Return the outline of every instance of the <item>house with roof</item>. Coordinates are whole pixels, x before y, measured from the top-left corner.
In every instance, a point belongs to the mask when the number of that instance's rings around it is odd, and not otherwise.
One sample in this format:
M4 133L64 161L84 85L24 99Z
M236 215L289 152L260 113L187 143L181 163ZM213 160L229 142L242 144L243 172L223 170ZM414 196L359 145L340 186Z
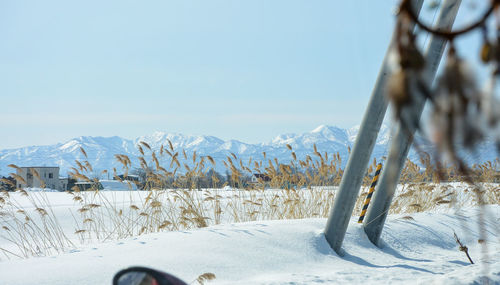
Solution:
M65 191L68 183L63 179L61 180L59 176L59 167L55 166L34 166L32 167L21 167L17 168L17 174L20 178L16 179L16 184L17 188L21 189L26 188L48 188L61 191Z
M250 181L250 183L256 183L254 184L261 183L266 183L271 181L271 179L268 175L260 173L254 173L251 178Z

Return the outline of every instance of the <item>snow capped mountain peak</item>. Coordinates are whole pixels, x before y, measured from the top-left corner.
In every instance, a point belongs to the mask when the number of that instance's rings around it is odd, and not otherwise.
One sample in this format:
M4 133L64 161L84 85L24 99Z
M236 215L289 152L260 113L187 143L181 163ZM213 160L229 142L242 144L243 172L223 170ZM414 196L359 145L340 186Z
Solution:
M138 139L145 138L146 138L151 141L160 141L165 139L169 134L165 132L159 131L154 131L151 135L143 136L145 137L141 137Z
M151 145L155 145L164 143L165 142L169 139L178 135L180 134L174 134L158 131L156 131L152 133L153 134L137 137L134 141L134 143L139 144L140 141L145 142Z
M328 126L324 125L321 125L319 126L310 132L313 133L319 133L325 130L326 129L328 129Z
M377 139L377 144L385 144L389 143L391 134L391 130L390 126L386 124L382 124ZM360 126L361 125L356 125L346 130L348 138L348 140L352 143L354 143L357 136L359 132Z
M313 131L302 134L286 134L280 135L267 144L249 144L234 140L225 141L213 136L193 135L185 135L178 133L171 133L156 131L151 134L139 137L133 140L129 140L118 137L99 137L81 136L70 140L62 144L42 147L29 147L12 150L0 150L0 169L6 169L7 165L11 163L23 165L57 165L61 167L61 175L65 174L69 168L74 166L76 160L88 159L95 170L111 169L115 167L120 170L121 166L114 158L114 154L125 154L133 158L141 155L136 147L142 140L150 145L153 150L159 150L161 146L168 147L170 140L176 152L184 149L189 156L195 151L200 155L210 155L219 161L224 159L232 152L245 161L251 157L255 159L261 158L263 152L266 152L268 157L275 157L284 162L290 159L290 154L285 145L290 144L300 159L302 155L311 153L314 143L322 151L334 152L338 151L343 152L348 142L346 135L346 131L336 127L322 125ZM89 158L85 158L79 148L84 148ZM222 167L222 162L216 164Z
M169 146L169 141L171 142L174 148L201 149L208 148L221 145L224 141L215 137L211 136L197 135L185 135L178 133L169 133L157 131L150 135L142 136L133 141L137 144L141 141L148 143L152 148L160 148L162 144L165 146Z
M354 141L359 131L360 125L355 125L347 130L347 132L348 138L350 142L354 143Z
M337 127L324 125L321 125L316 128L310 132L299 135L295 134L288 134L280 135L276 137L271 141L271 145L278 147L284 146L288 144L295 148L296 147L305 147L311 150L314 144L320 145L319 144L330 142L344 143L348 143L346 130Z
M142 141L148 143L153 150L159 150L162 146L169 148L168 139L172 144L176 152L184 150L190 156L195 152L200 156L210 155L217 161L218 171L224 171L222 161L232 152L244 161L251 159L262 159L264 151L268 158L275 158L285 163L291 160L290 151L286 148L287 144L291 146L299 159L304 159L306 155L312 154L314 144L320 152L339 153L344 164L347 160L347 147L352 146L359 131L359 125L346 130L333 126L321 125L312 131L301 134L284 134L276 136L270 143L249 144L235 140L223 140L213 136L195 135L187 135L157 131L133 140L124 139L119 137L99 137L81 136L59 144L44 146L33 146L14 149L0 150L0 175L7 175L9 170L7 165L12 164L25 166L36 165L56 165L61 167L61 175L65 175L70 168L75 166L75 159L81 160L85 158L81 152L80 147L86 151L89 161L95 170L121 169L121 165L113 158L117 154L125 154L133 158L141 155L136 146ZM383 125L381 129L374 148L372 157L379 158L387 153L391 130L387 125ZM493 144L484 148L486 149L478 160L485 161L495 159L496 152ZM410 152L410 159L418 162L418 154ZM147 157L150 152L146 152Z
M295 138L299 135L291 133L290 133L289 134L285 134L279 135L273 139L272 138L271 144L280 146L282 145L291 144L293 143Z
M311 133L320 133L326 135L344 135L346 132L346 130L333 126L321 125L320 126L314 129Z
M334 141L340 143L347 143L348 139L346 130L337 127L324 125L321 125L309 133L309 135L312 141L316 140L319 143L326 140L327 141Z
M81 144L75 139L74 139L65 143L58 148L62 151L66 151L70 152L75 150L80 147Z

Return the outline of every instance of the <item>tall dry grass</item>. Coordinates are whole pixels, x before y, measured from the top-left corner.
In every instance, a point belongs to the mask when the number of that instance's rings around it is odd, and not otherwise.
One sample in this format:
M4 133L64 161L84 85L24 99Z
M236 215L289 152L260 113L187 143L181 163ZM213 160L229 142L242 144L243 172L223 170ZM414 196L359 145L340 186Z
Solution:
M0 239L6 240L17 249L16 252L0 247L0 251L6 259L12 256L27 258L33 256L43 256L61 252L74 246L73 242L66 235L52 209L50 200L45 192L28 192L22 189L18 189L21 199L27 199L32 206L28 209L24 208L11 193L4 190L0 191L0 222L1 226L0 235Z
M73 247L75 239L82 243L120 239L154 232L183 230L223 223L286 219L298 219L328 216L335 197L335 191L342 177L341 159L339 154L320 153L315 146L313 154L302 160L298 159L291 146L287 146L291 156L290 163L281 163L274 159L267 159L264 152L264 161L243 161L234 154L228 155L223 163L229 169L227 181L215 171L216 161L210 156L200 156L195 153L189 154L182 150L176 150L171 143L155 151L147 143L141 142L138 147L141 155L138 159L143 177L143 191L129 191L122 193L100 191L93 167L88 160L75 161L76 167L72 168L71 175L78 180L89 182L92 188L84 192L76 186L67 192L77 209L72 212L75 230L68 239L51 208L46 192L27 192L21 189L16 191L31 202L35 211L29 213L18 204L9 192L3 191L0 197L0 222L3 228L0 234L0 238L16 245L17 252L0 249L5 257L27 257L53 254ZM408 160L401 175L401 180L390 213L413 213L464 204L500 203L500 188L495 183L482 183L480 188L471 188L465 191L466 195L457 196L455 185L438 183L439 179L429 159L423 158L422 167ZM474 176L484 182L497 181L497 161L474 166ZM375 159L365 173L362 192L356 204L354 215L359 214L377 163ZM130 157L119 153L115 158L122 164L122 170L113 169L113 176L119 181L118 172L129 173L133 171ZM446 168L447 181L458 181L462 179L453 168ZM248 177L254 173L264 174L256 183L248 183ZM481 199L475 198L479 192Z

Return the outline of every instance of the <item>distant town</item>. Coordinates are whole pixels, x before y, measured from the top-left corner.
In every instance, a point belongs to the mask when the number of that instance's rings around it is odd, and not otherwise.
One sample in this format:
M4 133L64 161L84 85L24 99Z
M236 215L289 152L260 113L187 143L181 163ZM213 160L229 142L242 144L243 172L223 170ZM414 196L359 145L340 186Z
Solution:
M31 166L29 167L16 167L16 173L6 177L2 177L0 184L0 188L12 191L16 189L32 189L36 188L45 189L49 189L59 191L78 190L82 191L87 190L92 188L97 189L120 190L138 190L139 178L137 175L118 175L114 180L104 179L97 179L94 181L80 181L71 177L60 177L60 168L57 166Z

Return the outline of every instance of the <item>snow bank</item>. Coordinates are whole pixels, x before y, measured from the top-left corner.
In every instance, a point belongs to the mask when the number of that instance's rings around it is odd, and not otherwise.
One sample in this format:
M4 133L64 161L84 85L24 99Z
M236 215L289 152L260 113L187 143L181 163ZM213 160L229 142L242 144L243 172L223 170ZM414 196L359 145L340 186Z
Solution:
M137 186L132 182L126 183L128 182L121 182L117 180L100 180L101 185L103 186L103 190L120 191L124 191L137 190Z
M39 188L33 187L35 188L27 187L29 188L24 188L25 191L34 192L60 192L59 190L47 188Z
M282 220L219 225L196 230L150 234L115 242L86 244L66 253L47 257L4 261L0 265L1 271L0 284L111 284L112 275L120 269L135 265L148 266L174 274L190 283L199 275L206 272L214 273L218 278L211 284L314 284L318 283L335 284L468 284L480 281L486 270L493 284L500 284L500 205L485 206L487 242L479 245L480 234L477 227L478 208L463 209L458 213L414 213L411 218L405 215L389 215L382 237L383 248L376 247L369 242L359 224L352 218L343 247L345 254L342 258L331 250L322 233L327 219ZM454 231L469 248L470 255L477 264L471 265L455 243ZM481 252L483 244L488 246L488 257Z

